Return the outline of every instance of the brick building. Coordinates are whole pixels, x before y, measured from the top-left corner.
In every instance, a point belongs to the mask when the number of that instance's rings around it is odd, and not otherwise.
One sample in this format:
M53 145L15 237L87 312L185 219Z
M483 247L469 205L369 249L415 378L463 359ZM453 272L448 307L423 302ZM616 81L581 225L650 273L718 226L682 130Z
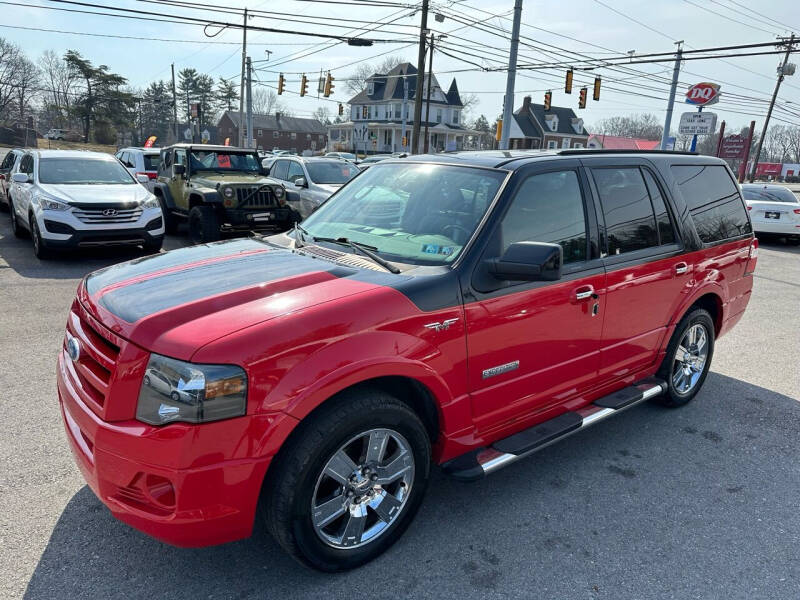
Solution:
M326 147L327 141L326 127L318 119L290 117L276 112L274 115L254 114L253 119L254 136L257 148L268 151L275 149L292 151L301 154L307 150L311 152L320 151ZM226 138L230 138L230 145L238 145L240 115L239 111L225 111L219 121L217 126L220 143L224 143Z

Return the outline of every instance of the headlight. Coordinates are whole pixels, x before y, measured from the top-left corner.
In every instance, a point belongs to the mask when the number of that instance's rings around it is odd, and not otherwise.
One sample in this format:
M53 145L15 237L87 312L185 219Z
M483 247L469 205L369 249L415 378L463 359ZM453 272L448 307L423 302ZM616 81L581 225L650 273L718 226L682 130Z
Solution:
M283 197L285 192L283 187L281 186L276 186L274 189L274 194L277 200Z
M152 353L145 372L138 400L136 419L154 425L160 425L180 421L192 423L203 423L240 416L246 414L247 382L245 371L240 367L231 365L214 365L194 364L158 355Z
M235 193L234 189L231 187L224 187L222 191L223 197L228 199L232 199L234 197Z
M50 198L44 197L40 197L39 201L42 208L45 210L62 211L71 209L67 203L63 202Z
M150 196L148 199L143 202L143 207L148 209L153 208L160 208L160 203L158 199L154 196Z

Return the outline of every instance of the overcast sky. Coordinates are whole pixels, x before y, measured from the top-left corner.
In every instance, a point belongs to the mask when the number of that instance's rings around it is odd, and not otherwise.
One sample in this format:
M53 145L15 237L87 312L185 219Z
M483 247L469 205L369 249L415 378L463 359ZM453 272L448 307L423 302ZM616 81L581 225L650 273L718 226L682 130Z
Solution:
M800 17L796 0L761 0L755 7L762 16L747 13L752 0L572 0L565 2L524 0L522 16L523 43L558 52L555 47L599 57L632 50L641 53L672 51L676 39L696 48L771 41L794 30L800 34ZM133 87L143 87L151 81L169 78L172 61L177 69L194 66L198 71L237 80L241 57L240 45L207 42L241 42L241 30L227 30L207 39L201 26L150 22L5 5L0 35L20 45L33 59L49 48L59 53L75 48L89 59L127 77ZM416 46L410 42L418 34L419 13L411 15L413 2L390 2L399 6L350 6L293 0L220 0L219 5L278 12L251 20L250 25L338 34L366 24L337 22L334 18L369 21L400 19L364 37L409 41L359 48L291 34L252 32L249 36L249 53L255 61L265 60L270 49L273 64L283 57L314 51L319 52L274 66L260 62L259 80L275 86L278 71L287 72L289 90L299 90L299 71L317 78L320 69L332 71L337 80L333 98L341 102L349 99L343 80L356 68L343 65L378 55L374 63L393 53L416 64ZM443 87L455 76L462 93L477 93L481 102L472 112L485 115L491 120L501 112L506 73L479 71L476 65L493 66L507 61L508 42L498 30L510 31L513 0L495 1L471 0L432 1L432 11L459 15L457 19L477 19L500 36L473 28L445 15L444 22L428 21L437 32L452 32L442 47L449 56L436 52L433 67ZM592 81L595 73L576 73L573 95L563 94L563 69L519 72L516 83L515 108L528 93L539 103L545 90L552 87L554 104L572 107L590 125L607 116L651 112L664 119L671 64L636 65L634 72L597 68L604 80L600 102L589 101L587 109L577 110L577 88ZM687 84L708 80L722 85L722 100L713 110L731 126L745 126L753 117L759 127L775 82L775 69L781 58L773 55L684 62L678 98L682 100ZM783 83L774 122L800 124L800 72ZM180 8L136 0L95 0L100 4L229 21L236 20L233 15ZM307 116L321 103L335 111L337 105L313 97L282 96L298 116ZM170 39L178 42L110 38L17 29L8 26L29 27L85 33ZM520 46L520 62L555 61L555 57L528 46ZM30 4L71 8L44 0L30 0ZM690 108L676 105L674 119ZM650 80L636 72L655 74ZM453 74L442 73L462 69L472 70ZM652 90L630 86L643 84ZM498 19L486 13L505 15Z

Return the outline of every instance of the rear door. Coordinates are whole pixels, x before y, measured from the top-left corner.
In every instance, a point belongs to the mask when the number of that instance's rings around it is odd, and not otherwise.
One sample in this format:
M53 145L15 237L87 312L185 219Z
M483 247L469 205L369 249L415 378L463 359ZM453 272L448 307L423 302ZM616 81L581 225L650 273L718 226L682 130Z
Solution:
M16 160L17 154L13 151L9 151L0 165L0 192L2 192L2 201L6 202L8 188L10 187L11 173L13 167Z
M586 159L599 216L603 262L606 268L606 307L603 329L599 376L602 381L620 378L653 364L666 329L682 300L692 287L692 268L685 258L673 215L664 199L666 187L654 168L646 160L609 158L605 159Z
M34 159L32 154L25 154L21 160L19 167L18 172L28 175L31 183L15 183L12 195L17 218L28 225L28 212L30 204L30 198L33 186L34 172Z
M552 163L523 167L514 178L505 207L497 207L504 212L493 228L481 253L465 296L469 366L469 382L477 428L483 431L510 423L525 413L532 415L573 399L593 386L598 371L604 302L605 275L597 247L597 228L586 179L578 161L558 161L557 166ZM565 253L561 280L534 282L497 282L487 278L481 266L487 260L500 257L510 244L521 241L560 243Z

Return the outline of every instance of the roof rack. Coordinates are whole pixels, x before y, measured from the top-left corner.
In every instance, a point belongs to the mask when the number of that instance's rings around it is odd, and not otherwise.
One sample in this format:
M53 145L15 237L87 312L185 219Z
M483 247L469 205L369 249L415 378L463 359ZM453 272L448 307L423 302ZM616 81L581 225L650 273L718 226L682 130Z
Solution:
M661 150L623 149L595 149L583 148L581 149L565 149L556 151L560 155L575 155L598 154L655 154L682 155L699 156L698 152Z

